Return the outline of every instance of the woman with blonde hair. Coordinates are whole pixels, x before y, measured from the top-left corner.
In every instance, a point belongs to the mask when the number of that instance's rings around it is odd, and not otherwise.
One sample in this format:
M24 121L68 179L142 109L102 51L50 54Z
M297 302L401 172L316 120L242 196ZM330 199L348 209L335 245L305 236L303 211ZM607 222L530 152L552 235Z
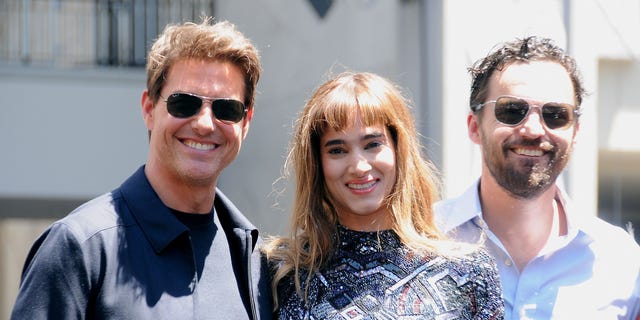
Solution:
M435 227L431 208L438 195L438 185L434 167L423 158L413 119L404 97L393 83L375 74L346 72L322 84L307 103L297 122L284 172L294 172L296 184L295 199L289 237L273 238L265 249L274 272L272 285L278 319L363 319L432 318L443 316L459 319L501 319L503 312L500 286L494 261L478 247L451 243Z

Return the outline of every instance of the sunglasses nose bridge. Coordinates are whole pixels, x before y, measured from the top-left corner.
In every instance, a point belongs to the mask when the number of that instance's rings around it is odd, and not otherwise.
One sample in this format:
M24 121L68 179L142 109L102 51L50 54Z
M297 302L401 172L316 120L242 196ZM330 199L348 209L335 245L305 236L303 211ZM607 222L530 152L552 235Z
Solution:
M203 99L203 101L199 110L194 116L195 117L197 122L200 122L205 121L204 125L208 126L213 122L214 116L212 109L210 106L210 102L208 102Z
M529 117L532 113L536 113L540 118L542 121L542 106L537 104L533 104L529 103L529 107L525 116L525 118ZM534 110L535 108L535 112Z
M544 135L545 130L545 126L544 119L542 115L542 107L538 105L530 105L526 113L523 118L518 125L522 127L525 132L532 136L539 135ZM533 109L537 109L537 110L532 112Z
M213 99L200 97L201 103L201 109L211 109L212 103L213 103Z

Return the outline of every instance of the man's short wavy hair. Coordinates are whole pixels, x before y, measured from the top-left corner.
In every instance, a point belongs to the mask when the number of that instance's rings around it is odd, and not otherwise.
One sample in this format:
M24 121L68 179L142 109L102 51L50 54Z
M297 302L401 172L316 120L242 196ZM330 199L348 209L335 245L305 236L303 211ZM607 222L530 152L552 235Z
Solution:
M550 39L532 36L509 42L504 43L487 56L477 61L468 69L472 77L472 81L470 97L470 107L483 103L487 97L489 79L496 70L500 71L513 63L521 62L540 61L548 61L555 62L563 66L566 70L573 84L575 101L577 106L581 105L585 92L582 77L577 67L576 61Z
M255 97L256 87L262 71L260 65L258 50L254 46L232 23L225 21L212 24L213 18L206 16L200 24L190 22L174 25L168 25L152 46L147 58L147 85L148 95L156 102L164 85L167 72L176 61L187 59L228 62L232 63L242 71L245 81L245 90L244 103L249 108L253 108Z

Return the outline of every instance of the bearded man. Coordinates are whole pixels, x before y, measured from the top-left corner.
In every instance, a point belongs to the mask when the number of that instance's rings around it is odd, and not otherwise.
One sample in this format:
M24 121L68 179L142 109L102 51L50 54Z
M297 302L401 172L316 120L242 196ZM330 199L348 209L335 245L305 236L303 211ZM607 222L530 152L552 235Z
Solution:
M437 203L435 209L440 228L454 238L468 242L481 242L496 260L502 284L506 319L636 319L640 307L639 294L640 249L632 237L622 229L573 209L566 193L555 183L569 161L580 126L581 103L585 92L575 61L549 39L529 37L505 43L470 68L472 83L470 99L470 112L467 117L468 133L471 140L480 146L483 160L481 176L462 196Z

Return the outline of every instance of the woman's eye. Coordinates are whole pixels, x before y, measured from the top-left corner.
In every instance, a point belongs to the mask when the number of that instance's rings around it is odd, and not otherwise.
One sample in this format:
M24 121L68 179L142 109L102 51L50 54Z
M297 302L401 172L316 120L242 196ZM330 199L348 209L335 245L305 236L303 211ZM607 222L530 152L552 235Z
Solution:
M345 152L345 150L341 148L332 148L334 149L329 149L328 152L330 154L341 154Z
M370 149L377 148L383 145L383 143L379 141L374 141L369 143L368 143L365 148L366 149Z

